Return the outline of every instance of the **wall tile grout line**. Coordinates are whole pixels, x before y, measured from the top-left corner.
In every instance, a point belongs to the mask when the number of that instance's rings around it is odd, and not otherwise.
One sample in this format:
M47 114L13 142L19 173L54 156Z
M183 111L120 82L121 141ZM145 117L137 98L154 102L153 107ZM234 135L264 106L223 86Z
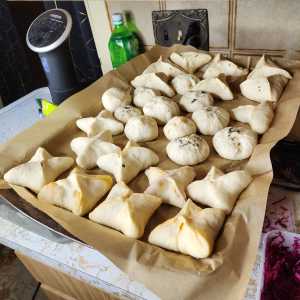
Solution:
M267 54L272 56L275 57L283 57L286 53L286 51L277 51L266 49L245 49L241 50L232 50L233 56L238 55L255 55L259 56L263 54Z
M231 24L231 18L230 20L231 12L232 0L229 0L228 3L228 17L227 28L228 26L227 30L228 34L227 32L227 47L230 52L230 40Z
M234 49L235 49L236 30L236 25L237 7L237 0L229 0L229 21L230 23L228 35L229 43L229 57L232 58Z

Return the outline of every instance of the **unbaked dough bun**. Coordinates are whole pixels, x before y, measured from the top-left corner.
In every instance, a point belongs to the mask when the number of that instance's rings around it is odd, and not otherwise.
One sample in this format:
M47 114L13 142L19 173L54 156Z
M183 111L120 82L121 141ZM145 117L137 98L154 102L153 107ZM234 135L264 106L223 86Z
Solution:
M211 94L203 91L190 91L181 96L179 103L183 109L187 111L188 112L193 112L200 108L207 106L211 106L214 104L214 100Z
M144 106L143 109L144 114L149 116L155 118L159 124L166 124L171 118L180 114L180 109L178 105L175 101L172 100L162 96L157 96L159 97L155 97Z
M195 165L200 163L206 160L210 153L210 149L208 143L203 138L195 134L193 134L188 136L177 138L169 142L166 148L167 155L171 160L177 164L182 165Z
M156 96L160 96L161 95L160 91L155 90L143 87L139 87L134 90L134 92L133 101L134 105L141 108L154 97Z
M208 135L213 135L220 130L228 126L230 119L230 114L223 108L215 106L208 106L206 107L202 107L197 110L192 114L192 118L196 124L201 134Z
M142 115L142 111L140 109L130 105L125 105L127 106L121 106L116 109L114 113L114 116L115 118L123 123L127 123L128 120L132 117L138 116Z
M172 140L177 138L182 137L196 133L196 126L194 122L190 119L186 117L182 116L176 116L169 120L168 123L164 126L163 130L164 134L167 138L167 139Z
M200 81L196 76L189 74L183 74L176 76L171 82L173 87L178 94L182 95L186 93L196 86L196 84Z
M105 109L109 111L114 112L119 106L123 106L128 105L132 102L132 97L130 91L130 89L126 90L120 88L112 87L105 91L102 96L102 103Z
M130 140L137 142L141 142L150 141L156 139L158 136L158 128L156 120L151 117L147 116L136 116L138 117L133 117L129 119L125 127L124 132L127 138Z
M255 147L257 143L257 135L253 130L242 127L227 127L217 132L213 138L213 145L218 154L222 157L226 159L233 160L242 160L250 157L253 152Z

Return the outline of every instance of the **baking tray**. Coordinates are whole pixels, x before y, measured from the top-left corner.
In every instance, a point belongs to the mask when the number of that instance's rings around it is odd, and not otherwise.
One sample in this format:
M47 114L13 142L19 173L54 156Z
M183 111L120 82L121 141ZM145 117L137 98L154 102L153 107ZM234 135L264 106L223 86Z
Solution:
M72 241L78 242L90 247L64 229L61 225L56 222L46 214L25 201L20 197L18 195L13 189L0 189L0 197L4 202L8 204L22 214L39 225L44 227L52 232L57 234Z

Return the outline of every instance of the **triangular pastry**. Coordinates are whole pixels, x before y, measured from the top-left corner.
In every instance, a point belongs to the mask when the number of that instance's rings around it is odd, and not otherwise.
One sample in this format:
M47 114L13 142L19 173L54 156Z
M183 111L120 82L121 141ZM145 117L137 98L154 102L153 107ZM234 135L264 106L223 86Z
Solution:
M157 61L151 64L144 70L143 74L152 73L163 73L167 76L175 77L176 76L184 73L183 71L179 69L167 62L165 62L161 59L163 58L161 56Z
M201 67L207 63L211 60L211 56L209 54L198 52L186 51L188 52L177 53L175 52L170 55L170 60L182 68L186 71L190 73L194 73L197 69Z
M176 169L170 170L163 170L159 168L155 167L151 167L145 171L145 175L148 177L149 185L144 193L154 195L161 198L163 202L177 207L183 207L186 202L186 197L185 190L188 184L192 182L196 175L196 174L193 168L188 166L184 166Z
M84 169L90 169L96 166L97 159L101 156L105 154L117 152L122 151L119 147L113 144L112 136L110 131L104 131L93 137L79 137L72 140L70 144L72 151L76 153L77 156L76 161L77 165Z
M280 75L274 75L276 76L266 77L248 78L240 84L240 88L242 95L251 100L258 102L265 102L267 101L274 102L278 101L288 81L287 78Z
M137 176L139 172L153 165L155 165L159 162L159 158L156 153L149 149L144 147L141 147L137 144L133 142L128 142L125 148L121 151L117 153L112 153L100 156L97 162L98 167L109 173L113 174L117 182L123 182L127 183Z
M45 149L41 147L39 147L36 151L32 157L29 161L30 162L39 162L49 159L54 157Z
M241 122L248 123L253 131L257 132L258 134L262 134L266 132L268 129L271 123L274 116L274 113L272 107L267 103L261 103L257 105L245 105L239 106L231 110L234 117L236 120Z
M201 91L213 94L223 100L233 100L233 94L228 85L225 81L224 81L222 76L221 76L217 78L210 78L202 80L193 87L192 91Z
M122 182L120 182L113 187L106 199L89 214L89 219L93 221L120 231L125 235L132 238L139 238L143 235L145 227L153 213L161 204L162 200L159 198L154 196L141 193L135 193Z
M289 79L293 78L287 71L279 67L273 62L269 59L264 56L262 56L251 73L248 75L247 79L240 84L241 94L251 100L259 102L264 102L268 101L275 102L279 99L283 90Z
M215 240L219 232L223 225L225 217L225 214L223 210L215 208L210 208L202 209L196 205L189 199L184 206L176 216L157 226L150 234L148 239L150 243L166 249L186 254L198 259L208 257L212 252Z
M58 176L70 168L74 164L74 160L70 157L54 157L50 154L43 148L39 147L36 151L32 158L27 162L19 165L11 169L5 173L4 178L8 183L22 186L26 187L35 192L38 193L42 187L50 182L54 181Z
M76 122L77 127L83 131L90 137L94 136L105 130L107 130L111 131L112 135L117 135L122 133L124 129L124 125L120 122L110 117L110 114L105 111L105 115L102 110L98 116L94 117L89 117L78 119Z
M251 175L247 171L241 170L233 171L225 174L220 170L214 167L212 167L204 179L195 181L188 185L187 190L189 197L195 201L201 204L215 208L219 208L224 210L228 214L230 213L241 192L251 183L252 179Z
M204 68L203 78L205 79L218 77L221 74L225 74L223 75L228 76L237 77L247 75L248 71L247 69L239 67L239 66L228 60L222 60L221 58L221 54L217 54L213 59L212 61L207 64Z
M38 195L38 199L66 209L72 211L75 215L82 216L90 212L104 195L111 189L113 182L112 177L107 175L91 175L76 171L70 173L69 177L48 184L41 189Z
M168 82L167 77L165 74L161 73L145 73L147 74L142 74L134 78L135 79L131 81L132 86L136 88L141 87L157 90L169 97L173 97L175 94L174 90L168 85L167 80Z
M248 75L248 79L252 78L269 77L277 75L280 75L288 79L292 79L292 77L289 73L289 72L281 68L264 55L263 55L257 63L255 67L252 72Z

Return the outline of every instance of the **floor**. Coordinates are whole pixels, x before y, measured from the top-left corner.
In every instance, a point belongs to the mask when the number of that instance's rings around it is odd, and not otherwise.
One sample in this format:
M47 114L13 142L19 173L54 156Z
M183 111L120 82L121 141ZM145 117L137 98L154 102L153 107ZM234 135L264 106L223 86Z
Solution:
M0 244L0 300L46 300L46 297L39 290L39 284L31 275L17 258L12 250Z

